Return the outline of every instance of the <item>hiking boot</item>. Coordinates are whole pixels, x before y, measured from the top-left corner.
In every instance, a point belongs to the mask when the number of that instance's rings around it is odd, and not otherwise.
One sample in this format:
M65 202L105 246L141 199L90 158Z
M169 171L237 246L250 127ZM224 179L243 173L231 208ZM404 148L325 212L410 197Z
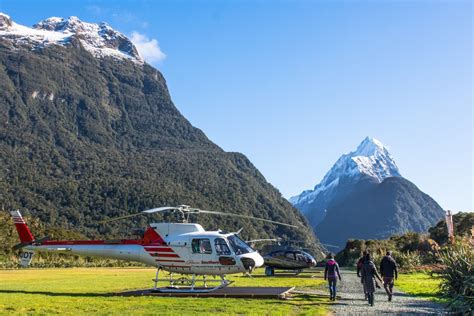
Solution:
M388 297L388 301L391 302L392 300L392 295L391 293Z

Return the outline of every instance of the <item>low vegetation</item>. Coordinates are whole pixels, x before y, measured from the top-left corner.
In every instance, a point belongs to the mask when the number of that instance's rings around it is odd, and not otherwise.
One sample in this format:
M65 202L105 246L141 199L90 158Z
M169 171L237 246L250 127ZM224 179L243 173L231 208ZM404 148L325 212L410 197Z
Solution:
M413 272L415 273L404 274L400 274L398 279L396 282L397 287L406 293L439 302L446 302L440 298L440 286L442 282L440 275L434 274L427 272Z
M354 266L359 258L361 257L364 250L369 250L374 258L375 263L379 263L382 257L390 250L396 259L398 264L402 271L406 272L410 272L418 270L423 266L436 264L438 261L436 253L439 249L439 245L432 240L418 233L411 232L400 236L394 236L385 240L348 240L344 249L337 254L336 258L341 265L348 266Z
M443 220L433 227L429 229L429 234L422 234L413 232L409 232L405 234L393 236L388 239L380 240L368 240L352 239L348 240L344 249L338 253L336 258L341 265L346 266L354 266L362 254L365 249L369 250L378 263L388 250L392 251L400 268L406 272L411 272L421 270L439 270L443 264L439 252L447 247L448 234L445 221ZM471 230L474 225L474 213L459 213L454 215L453 220L456 234L460 239L471 236Z

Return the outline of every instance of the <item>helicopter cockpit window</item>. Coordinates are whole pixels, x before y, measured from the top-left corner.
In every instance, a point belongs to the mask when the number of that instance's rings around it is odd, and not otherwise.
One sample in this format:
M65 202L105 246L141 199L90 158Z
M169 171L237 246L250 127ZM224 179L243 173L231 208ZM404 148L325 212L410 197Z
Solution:
M216 238L215 241L215 247L217 255L230 255L231 253L231 252L226 242L223 238Z
M281 251L277 252L275 252L270 255L273 257L275 257L280 258L285 257L285 253Z
M191 243L192 252L195 253L208 254L212 254L212 250L210 240L206 238L207 239L193 239Z
M296 253L296 255L297 261L302 262L306 262L307 260L307 258L301 253Z
M247 253L254 252L254 250L236 235L228 236L228 240L232 249L233 249L236 255L246 254Z
M286 252L285 257L292 260L295 260L295 256L294 252Z

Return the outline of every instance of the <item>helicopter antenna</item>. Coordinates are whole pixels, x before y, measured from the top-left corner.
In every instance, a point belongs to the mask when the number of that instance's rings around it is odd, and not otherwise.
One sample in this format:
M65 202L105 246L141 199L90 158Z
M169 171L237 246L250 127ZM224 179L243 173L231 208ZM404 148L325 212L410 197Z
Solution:
M236 217L266 222L270 223L294 228L298 228L300 226L275 221L246 215L232 213L204 210L196 208L192 208L187 205L181 205L174 207L168 206L155 208L136 213L101 221L98 223L102 224L124 219L134 217L136 216L168 211L182 213L181 219L182 218L184 222L187 222L190 214L210 214L214 215Z

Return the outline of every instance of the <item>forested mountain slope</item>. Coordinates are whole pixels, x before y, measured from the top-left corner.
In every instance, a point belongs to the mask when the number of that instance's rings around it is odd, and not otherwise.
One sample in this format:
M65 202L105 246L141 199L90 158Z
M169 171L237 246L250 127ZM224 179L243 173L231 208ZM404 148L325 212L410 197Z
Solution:
M4 205L6 210L19 208L44 222L57 227L73 228L90 237L105 236L109 238L122 236L135 227L139 227L160 216L139 218L99 226L98 221L111 217L119 216L158 206L184 204L202 208L250 215L300 225L301 229L296 229L240 219L201 216L195 219L208 229L237 230L243 226L243 238L281 237L301 241L319 257L322 248L302 215L269 183L244 155L224 151L206 137L202 131L192 126L180 113L171 101L165 80L160 72L135 56L125 58L92 53L83 42L84 35L78 31L57 44L35 43L7 31L15 25L4 17L0 37L0 205ZM71 30L62 20L55 24L38 24L40 29ZM132 54L137 51L128 46L122 42L114 45L127 48Z

